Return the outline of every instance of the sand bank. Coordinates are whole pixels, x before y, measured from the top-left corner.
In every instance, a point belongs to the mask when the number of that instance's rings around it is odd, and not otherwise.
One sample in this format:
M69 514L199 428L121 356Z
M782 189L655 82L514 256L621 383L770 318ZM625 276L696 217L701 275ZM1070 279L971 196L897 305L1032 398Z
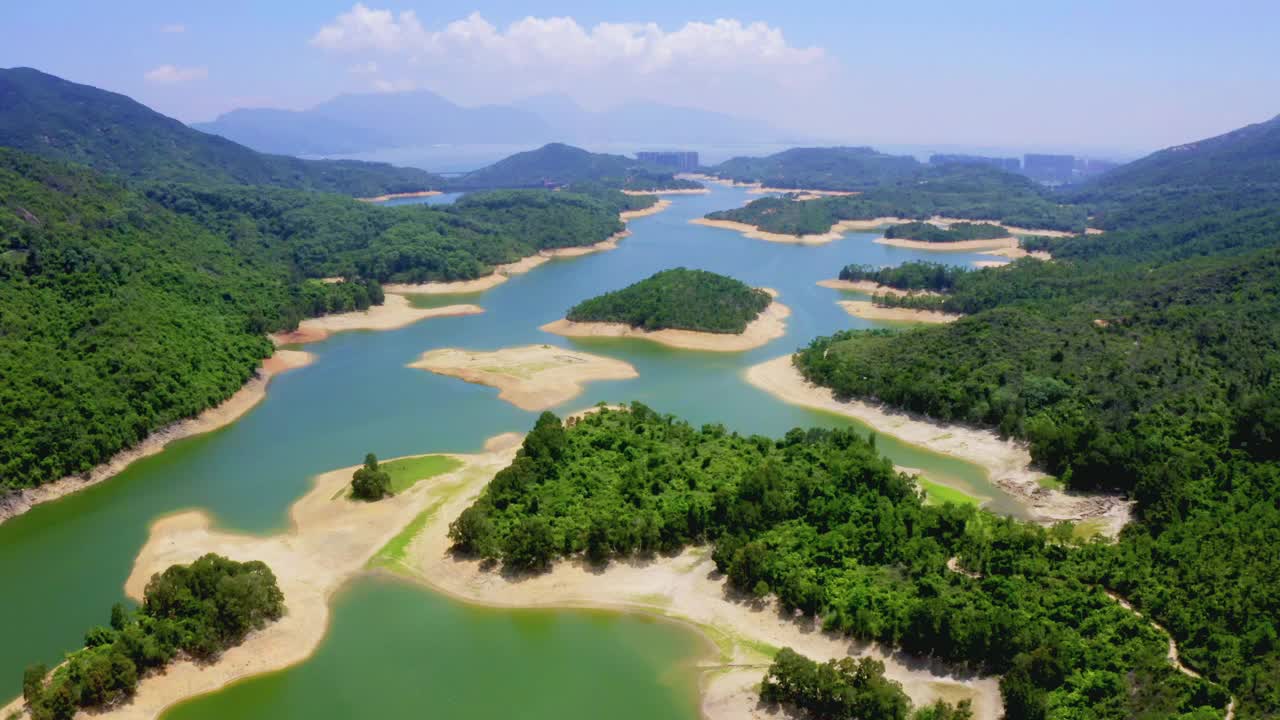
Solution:
M511 263L497 265L490 275L470 280L441 282L415 283L397 283L383 285L384 292L398 294L423 294L427 295L444 294L465 294L481 292L507 281L510 276L525 273L548 261L552 256L539 253Z
M227 400L193 417L176 422L152 432L137 446L119 452L106 462L95 467L86 473L68 476L36 488L25 489L0 498L0 522L24 513L36 505L54 500L108 479L122 471L136 460L158 453L171 442L218 429L227 425L242 416L264 398L271 378L280 373L310 364L315 358L311 353L293 350L279 350L265 360L252 378Z
M869 301L838 301L839 305L850 315L869 320L910 322L923 323L949 323L958 320L962 315L932 310L882 306Z
M660 195L685 195L706 194L711 191L707 188L683 188L679 189L632 190L622 190L622 194L633 196Z
M239 679L294 665L309 657L320 643L328 628L330 598L347 580L364 571L373 555L415 518L464 484L468 487L484 486L496 471L509 464L522 436L508 433L491 439L479 455L453 455L464 463L460 469L418 484L398 495L375 503L352 502L341 491L350 481L355 466L322 474L314 479L312 489L290 509L291 531L273 536L240 535L213 528L211 517L202 512L185 512L163 518L153 523L148 541L140 553L124 588L129 596L139 601L148 578L176 563L188 563L206 553L215 552L239 561L262 560L273 570L285 598L286 615L224 653L215 664L197 664L186 660L169 665L163 674L144 677L132 702L94 715L103 718L150 720L181 700L222 688Z
M991 268L1002 267L1011 263L1007 260L977 260L972 262L972 265L977 268Z
M941 698L973 700L976 719L994 720L1002 709L996 677L959 678L921 658L911 658L841 636L821 632L808 622L797 622L772 603L738 597L715 569L707 548L690 549L673 558L612 562L603 573L578 561L558 561L549 573L514 578L482 569L479 562L450 554L447 523L473 502L485 483L480 482L448 499L424 530L409 544L401 571L433 588L465 601L500 607L570 607L644 611L691 623L716 644L718 657L707 657L697 665L702 677L702 715L713 720L726 720L766 716L758 704L757 687L770 661L760 646L789 647L817 660L856 655L871 655L885 661L887 676L902 683L906 692L918 705Z
M931 242L901 238L892 238L882 237L875 239L876 243L895 247L935 252L970 252L982 250L1001 250L1019 247L1019 239L1012 237L968 240L944 242Z
M549 249L540 251L540 255L550 258L566 258L577 257L597 252L616 249L618 245L618 241L629 236L631 231L623 230L602 241L590 245Z
M992 483L1021 503L1035 521L1047 525L1061 520L1096 521L1104 534L1114 538L1130 517L1132 503L1114 495L1069 493L1042 487L1040 481L1048 476L1030 467L1031 457L1024 443L999 438L993 431L968 426L943 424L864 401L839 402L830 390L808 382L792 364L788 355L748 368L745 378L753 385L787 402L853 418L906 442L983 467Z
M926 296L939 296L942 294L931 290L904 290L884 285L868 280L851 281L836 279L820 280L816 284L821 287L845 291L859 292L871 295Z
M679 349L721 352L740 352L760 347L784 335L786 331L786 319L790 314L790 308L775 300L739 334L716 333L670 329L650 331L620 323L588 322L575 322L563 319L541 326L541 330L566 337L620 337L644 339Z
M795 196L791 199L802 201L818 199L826 197L838 197L859 195L861 191L843 191L771 187L760 185L755 185L747 193L752 194L789 194Z
M441 195L443 191L430 190L422 191L386 194L378 196L366 198L356 198L361 201L374 203L383 202L394 199L426 197Z
M626 210L619 213L619 218L624 222L637 218L657 214L669 208L671 204L671 200L661 199L652 205L646 208L635 210Z
M634 367L623 361L569 350L549 345L530 345L487 352L476 352L452 348L429 351L408 366L500 389L499 398L527 411L537 411L552 408L580 394L584 383L600 380L623 380L638 377Z
M270 337L278 345L298 344L321 341L338 332L357 330L388 330L401 328L428 318L477 314L483 312L483 308L472 304L463 304L432 308L414 308L406 297L398 294L387 293L383 305L372 306L367 310L325 316L303 320L296 331L275 334Z
M1009 259L1018 259L1026 257L1030 257L1045 261L1053 259L1049 252L1041 251L1028 251L1019 246L1014 246L987 251L980 254L1003 257Z
M693 224L736 231L750 238L780 243L810 245L823 245L839 239L847 232L863 232L877 229L886 225L904 221L898 218L885 217L866 220L848 220L837 222L828 232L817 234L798 235L768 232L761 230L756 226L741 222L703 218L696 218L688 221Z

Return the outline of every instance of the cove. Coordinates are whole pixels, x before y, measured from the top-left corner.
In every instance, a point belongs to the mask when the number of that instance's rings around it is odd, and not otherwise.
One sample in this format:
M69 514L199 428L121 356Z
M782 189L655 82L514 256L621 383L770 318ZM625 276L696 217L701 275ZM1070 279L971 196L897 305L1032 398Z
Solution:
M639 379L588 384L586 393L556 409L563 414L598 402L639 401L697 424L719 422L739 432L779 435L793 427L857 425L848 420L787 405L745 383L740 373L747 367L792 351L816 335L873 324L847 315L836 303L840 293L814 285L848 263L891 265L918 258L967 263L982 256L959 254L940 255L873 244L874 233L852 234L827 246L809 247L761 242L724 230L690 225L687 220L753 200L746 190L713 185L708 195L675 196L668 211L630 222L631 235L616 250L548 263L476 297L485 314L429 320L397 331L343 333L307 348L318 356L314 365L277 377L263 402L238 422L216 432L177 442L158 455L141 460L116 477L0 525L0 631L0 696L9 698L19 693L22 668L33 662L56 663L66 651L80 647L85 629L107 622L110 605L123 597L122 585L154 519L182 509L205 508L226 528L267 534L285 527L287 508L308 489L310 476L359 462L368 451L385 458L428 452L474 452L493 434L527 430L536 417L497 399L497 391L404 367L427 349L448 347L488 350L533 342L559 345L626 360L639 370ZM574 303L678 265L720 272L756 286L774 287L792 311L786 336L754 351L734 355L672 350L639 340L570 340L540 332L538 326L560 318ZM992 500L992 509L1016 513L1017 507L972 466L879 436L877 445L892 461ZM413 620L382 611L369 620L389 629Z
M503 610L469 606L417 587L375 576L355 582L335 599L333 617L325 642L312 658L300 666L236 683L225 690L179 704L162 716L168 720L275 719L380 718L428 716L458 719L508 717L567 720L609 717L621 720L663 717L676 720L697 718L697 673L692 666L694 656L706 650L699 637L674 624L642 615L587 611Z

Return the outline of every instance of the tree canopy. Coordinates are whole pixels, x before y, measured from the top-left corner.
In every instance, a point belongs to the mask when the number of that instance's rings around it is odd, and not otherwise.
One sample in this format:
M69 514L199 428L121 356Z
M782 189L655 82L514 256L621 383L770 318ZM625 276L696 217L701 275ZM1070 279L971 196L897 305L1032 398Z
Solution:
M676 268L662 271L620 290L611 292L583 301L569 310L567 319L577 322L598 322L621 323L647 330L674 329L733 334L740 333L772 302L772 297L765 291L753 288L735 279L707 271Z

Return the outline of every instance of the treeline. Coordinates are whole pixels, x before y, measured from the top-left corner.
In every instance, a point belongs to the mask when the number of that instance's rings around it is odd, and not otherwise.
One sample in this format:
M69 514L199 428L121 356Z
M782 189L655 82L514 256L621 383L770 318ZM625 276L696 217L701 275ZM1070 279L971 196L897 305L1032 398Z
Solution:
M860 191L901 182L915 177L924 168L914 157L889 155L867 147L829 147L825 148L794 148L765 157L735 157L710 169L720 177L746 183L760 183L766 187L846 191Z
M926 505L910 479L877 453L873 442L849 430L793 430L780 439L739 435L712 424L699 429L634 402L629 410L601 410L565 428L553 414L543 413L514 460L449 527L457 550L500 561L514 571L545 571L557 558L579 556L599 565L620 558L675 552L691 544L711 543L713 560L735 590L760 597L776 595L783 608L820 620L825 628L880 642L976 671L999 674L1008 717L1168 717L1227 704L1226 694L1211 682L1182 676L1166 659L1166 640L1145 621L1109 599L1100 586L1114 562L1113 545L1077 545L1068 526L1051 531L966 507ZM953 556L973 575L952 571L946 565Z
M898 238L939 243L1002 238L1009 237L1009 232L1001 226L988 223L974 223L964 222L954 223L945 228L928 222L912 222L893 225L885 229L884 238Z
M910 180L868 190L858 195L830 197L802 201L783 198L762 198L740 208L712 213L706 217L752 224L766 231L791 234L812 234L826 232L839 221L897 217L922 221L935 216L992 221L1011 226L1079 232L1085 229L1085 208L1062 204L1027 178L987 167L964 165L945 165L926 168Z
M449 182L449 189L461 191L506 188L548 188L584 183L591 183L617 190L693 189L703 187L700 183L678 178L625 156L591 152L561 143L551 143L537 149L515 154Z
M782 648L776 655L761 685L761 697L765 702L785 705L801 711L807 717L825 720L946 720L971 720L972 714L969 701L962 701L954 706L941 700L911 713L911 703L898 682L884 678L884 663L866 656L858 659L847 657L818 664L788 648Z
M471 279L491 272L494 265L534 254L542 248L595 243L622 229L616 209L646 200L599 189L595 195L520 191L471 196L449 208L371 206L343 197L269 188L145 185L145 193L90 171L0 148L0 377L0 491L33 486L88 470L157 429L220 403L241 387L273 348L263 333L294 328L301 319L320 314L364 309L383 300L380 282Z
M607 293L581 302L568 311L567 319L576 322L622 323L647 330L674 329L733 334L741 333L773 300L766 291L753 288L735 279L707 271L676 268L658 272L650 277L620 290Z
M848 265L841 269L838 276L839 280L854 281L869 281L884 286L906 291L924 291L945 292L952 290L959 279L973 271L957 266L925 261L913 261L890 267L878 267L864 264Z
M109 626L94 627L85 634L85 648L72 653L50 673L42 664L28 667L23 676L23 696L34 720L71 720L79 710L104 710L132 696L140 679L148 673L159 671L180 653L203 662L214 659L225 650L241 643L247 634L284 615L284 598L270 569L260 561L238 562L210 553L187 566L176 565L152 577L145 588L143 606L131 612L119 603L112 608Z

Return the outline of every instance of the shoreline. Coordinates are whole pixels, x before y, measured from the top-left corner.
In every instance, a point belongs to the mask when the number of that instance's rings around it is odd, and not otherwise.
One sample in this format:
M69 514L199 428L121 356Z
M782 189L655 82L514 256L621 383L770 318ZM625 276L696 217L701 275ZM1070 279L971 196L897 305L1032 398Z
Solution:
M220 429L230 424L245 414L265 398L270 381L276 375L311 364L316 356L306 351L277 349L272 356L265 359L251 378L226 400L191 417L171 423L150 433L138 445L122 450L84 474L70 475L34 488L23 489L0 499L0 523L21 515L38 505L56 500L105 481L120 473L136 461L160 453L169 443Z
M619 219L625 223L632 219L653 215L662 212L671 206L672 202L666 199L660 199L649 207L635 210L624 210L619 213Z
M875 432L889 434L904 442L977 465L986 471L991 482L1023 505L1035 522L1046 526L1062 520L1098 522L1102 535L1114 538L1129 520L1133 503L1118 496L1099 494L1072 494L1040 486L1040 481L1050 476L1031 467L1031 457L1024 443L1000 437L990 430L962 425L949 425L860 400L838 401L830 389L809 383L792 363L790 354L748 368L745 372L747 382L785 402L852 418L870 426Z
M399 329L429 318L478 314L484 312L483 308L473 304L462 304L433 308L414 308L403 294L386 293L384 303L365 310L311 318L302 321L296 330L272 334L270 338L278 345L303 344L322 341L336 333L359 330L388 330Z
M728 334L674 329L646 330L621 323L597 322L578 322L562 319L540 326L542 331L570 338L629 338L646 340L677 349L716 352L741 352L761 347L785 335L786 331L786 320L791 314L790 308L775 300L768 305L740 334ZM768 290L772 295L776 296L776 291Z
M1020 248L1018 238L1010 236L1002 238L953 241L941 242L932 242L902 238L891 238L883 237L875 239L875 243L894 247L935 252L968 252L981 250L994 251Z
M825 233L799 235L770 232L762 230L757 226L735 221L709 219L704 217L689 220L691 224L735 231L749 238L778 243L808 245L824 245L843 238L846 232L864 232L876 230L886 225L906 221L899 218L877 218L869 220L843 220L836 223Z
M471 351L455 348L434 349L423 353L407 367L425 370L432 373L498 389L498 398L526 411L534 412L553 408L581 394L586 383L597 381L634 379L639 376L633 365L624 361L544 344L521 346L490 351Z
M933 310L884 306L878 305L871 301L842 300L837 302L849 315L867 320L940 324L950 323L960 319L962 315Z
M706 194L711 191L707 188L689 188L667 189L643 190L620 190L623 194L631 196L662 195L685 195Z
M924 296L940 296L943 294L936 291L924 289L914 290L905 290L885 285L882 285L870 280L853 281L836 279L820 280L815 284L821 287L843 291L857 292L869 295Z
M705 226L736 231L749 238L781 243L809 245L821 245L840 239L848 232L869 232L891 225L904 224L918 221L906 218L886 216L863 220L841 220L834 223L827 232L799 235L765 231L758 226L736 221L711 219L706 217L690 219L689 223ZM875 242L886 245L914 249L938 251L968 251L975 250L1020 249L1020 236L1077 237L1077 233L1054 230L1037 230L1005 225L996 221L953 218L942 216L934 216L922 221L945 227L955 223L982 223L996 225L1010 233L1010 237L987 240L969 240L937 243L897 238L878 238ZM815 197L803 198L810 201ZM813 193L818 191L802 191L808 193Z
M419 191L400 193L393 193L364 198L356 198L359 202L378 203L396 199L408 198L429 197L441 195L444 191L432 190L426 190L424 191Z

